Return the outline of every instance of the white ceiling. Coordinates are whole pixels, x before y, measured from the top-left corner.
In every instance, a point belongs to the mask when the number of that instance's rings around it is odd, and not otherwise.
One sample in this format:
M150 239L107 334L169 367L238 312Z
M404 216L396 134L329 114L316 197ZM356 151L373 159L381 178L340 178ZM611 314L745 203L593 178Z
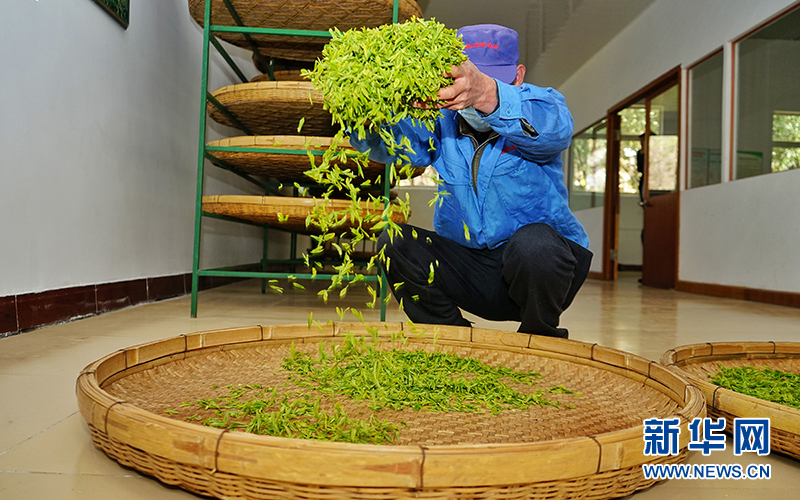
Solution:
M654 0L417 0L426 19L433 18L454 29L464 25L489 23L507 26L516 30L520 36L521 63L527 67L526 81L541 86L559 86L619 32L652 4Z

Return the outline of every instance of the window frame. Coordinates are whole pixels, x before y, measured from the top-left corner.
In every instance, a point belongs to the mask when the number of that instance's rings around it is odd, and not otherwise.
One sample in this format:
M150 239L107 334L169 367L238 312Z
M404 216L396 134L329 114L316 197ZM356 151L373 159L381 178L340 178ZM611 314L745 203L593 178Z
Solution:
M739 112L738 106L739 96L739 79L738 75L739 67L739 51L741 43L765 28L778 22L789 15L800 9L800 1L778 12L731 41L731 56L730 73L731 77L730 112L731 122L728 155L728 181L744 180L752 177L737 178L736 174L738 159L738 134ZM780 172L768 172L772 174ZM765 172L759 175L766 175Z
M691 186L690 181L692 173L691 168L692 164L693 140L693 129L692 125L693 111L692 76L695 69L702 64L719 55L722 55L722 81L720 87L720 109L721 113L720 126L720 154L724 148L725 120L724 112L725 104L724 100L725 78L725 50L722 45L686 68L686 142L684 163L685 167L683 186L683 190L694 189L724 183L723 169L723 165L720 165L720 181L716 183L699 186Z

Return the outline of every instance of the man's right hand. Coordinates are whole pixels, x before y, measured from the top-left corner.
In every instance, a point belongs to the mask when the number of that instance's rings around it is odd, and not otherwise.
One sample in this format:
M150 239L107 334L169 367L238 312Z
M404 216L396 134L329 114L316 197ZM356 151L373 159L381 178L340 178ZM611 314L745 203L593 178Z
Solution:
M442 109L460 110L472 107L485 114L491 114L497 107L497 83L494 79L483 73L472 63L468 60L460 65L451 67L451 71L445 75L454 79L453 84L439 90L438 95L441 103L435 106ZM427 109L434 107L434 105L422 102L413 104L417 107Z

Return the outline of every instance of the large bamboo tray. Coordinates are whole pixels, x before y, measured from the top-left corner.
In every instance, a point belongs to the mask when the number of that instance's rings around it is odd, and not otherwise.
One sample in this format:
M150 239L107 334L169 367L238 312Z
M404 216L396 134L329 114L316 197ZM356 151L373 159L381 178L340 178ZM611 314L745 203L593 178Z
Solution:
M373 27L392 22L393 0L230 0L245 27L322 31L336 27L342 31L353 28ZM312 61L319 57L327 38L315 37L272 35L250 35L265 56L295 60ZM235 21L222 0L211 0L211 21L212 25L237 26ZM404 22L413 16L422 17L422 11L415 0L401 0L399 4L399 21ZM193 19L203 27L205 0L188 0L189 9ZM250 45L242 34L232 33L216 33L217 37L249 50Z
M674 348L663 354L661 360L662 364L673 367L683 372L703 393L707 402L709 416L726 419L726 431L732 432L733 418L770 418L770 451L777 451L800 459L800 410L791 407L770 402L729 390L711 383L709 377L716 375L720 363L726 368L750 366L760 369L766 367L771 369L796 373L800 372L800 343L788 342L720 342L688 345Z
M581 342L465 327L426 327L424 335L408 332L408 345L398 348L446 351L517 369L533 369L542 374L541 387L561 384L584 393L582 398L562 395L575 409L539 408L491 415L402 411L402 419L409 425L402 428L398 444L385 446L324 442L255 435L206 427L165 415L164 410L209 394L210 385L243 384L281 385L285 379L278 367L291 348L314 352L321 340L339 342L346 332L364 336L370 326L377 328L383 345L393 347L389 334L404 329L402 323L340 323L321 326L256 326L183 335L114 352L84 368L76 384L80 411L90 427L95 445L114 459L162 481L197 493L225 498L254 499L374 499L404 498L507 499L605 499L627 495L654 483L644 479L641 464L684 461L689 438L688 421L706 414L702 394L677 372L632 354ZM643 419L680 417L680 455L664 457L643 456ZM357 403L341 403L351 415Z
M332 124L331 114L323 108L323 97L321 92L315 90L311 82L291 81L263 81L254 83L245 83L227 86L216 90L211 95L255 135L285 135L300 134L315 136L334 136L338 128ZM210 102L207 106L209 117L224 125L235 127L233 123ZM298 123L304 118L302 129L298 132Z
M304 173L312 168L311 161L307 154L270 153L255 151L249 152L213 151L209 153L215 158L244 172L256 175L263 175L287 182L298 181L308 181L311 179ZM206 145L213 147L264 148L289 151L293 150L324 151L330 147L333 138L323 137L283 136L242 136L213 141ZM373 187L382 184L386 165L369 160L361 169L362 176L357 177L356 184L369 180ZM346 162L332 162L343 169L351 169L358 175L358 167L352 159ZM354 150L346 139L338 145L339 150L355 154ZM415 177L424 173L425 168L414 168L411 173ZM314 156L314 164L318 166L321 162L320 156Z
M203 212L231 217L268 225L277 228L305 234L320 234L320 229L314 226L306 226L306 219L315 206L325 203L329 211L344 211L351 208L350 200L320 199L272 196L223 195L203 196L202 207ZM342 217L339 225L332 229L335 233L340 234L350 229L358 227L360 223L349 215ZM371 202L362 201L360 215L362 220L369 216L380 216L383 211L383 205L376 209ZM393 212L390 219L397 223L404 223L408 221L401 213ZM363 223L364 229L369 230L378 220ZM287 220L281 221L279 214Z

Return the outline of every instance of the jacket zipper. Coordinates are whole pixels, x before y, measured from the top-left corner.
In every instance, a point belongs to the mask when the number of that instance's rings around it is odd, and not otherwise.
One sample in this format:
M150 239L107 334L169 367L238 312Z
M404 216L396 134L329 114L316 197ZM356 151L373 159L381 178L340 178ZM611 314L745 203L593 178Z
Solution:
M473 187L477 199L478 194L477 183L478 178L479 164L486 146L494 139L500 135L497 132L493 131L490 135L483 143L479 145L476 139L472 135L466 134L471 140L475 148L475 152L471 164L471 168Z
M477 140L474 134L474 130L467 124L465 119L459 116L458 121L459 133L470 138L475 149L471 164L471 170L473 187L477 200L478 194L477 181L478 179L479 163L485 148L489 143L500 135L500 134L493 130L482 144L479 145Z

